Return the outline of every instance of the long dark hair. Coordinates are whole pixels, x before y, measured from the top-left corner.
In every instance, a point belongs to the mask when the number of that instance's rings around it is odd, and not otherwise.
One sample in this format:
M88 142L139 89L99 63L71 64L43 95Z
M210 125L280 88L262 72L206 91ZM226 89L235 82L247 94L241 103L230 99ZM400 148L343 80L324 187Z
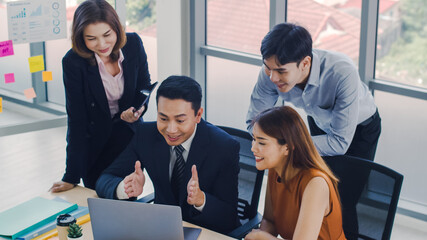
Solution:
M72 34L71 38L72 42L72 49L80 56L88 60L94 66L96 62L93 52L86 47L83 35L84 29L90 24L103 22L109 25L116 34L117 36L117 40L110 56L113 62L119 58L119 51L126 43L126 35L115 10L109 3L104 0L87 0L79 5L74 14L72 29Z
M256 123L261 130L267 135L276 139L280 145L288 145L289 154L281 175L284 184L286 184L290 178L290 173L291 167L295 169L317 169L326 174L331 180L336 190L337 188L338 179L337 179L319 154L313 142L305 124L297 112L292 108L288 106L281 106L268 109L260 113L252 122L252 126Z

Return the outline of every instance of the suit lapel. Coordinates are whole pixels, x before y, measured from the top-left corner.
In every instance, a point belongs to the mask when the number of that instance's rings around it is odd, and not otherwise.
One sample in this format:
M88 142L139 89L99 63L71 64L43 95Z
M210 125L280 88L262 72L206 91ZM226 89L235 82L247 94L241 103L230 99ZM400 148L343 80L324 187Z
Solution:
M105 91L99 72L98 65L89 65L88 68L88 80L89 78L88 84L95 99L95 100L104 112L108 114L109 117L110 115L110 111Z
M134 94L135 94L134 90L136 85L135 79L135 75L137 70L132 71L128 71L128 69L137 69L134 67L135 63L135 58L133 62L129 60L133 56L128 56L127 52L125 49L121 49L123 50L122 52L124 56L124 59L122 63L122 67L124 80L124 89L123 94L120 100L119 101L119 106L121 110L125 110L131 106L133 104L131 100L134 98ZM128 64L132 64L132 65L131 66Z
M169 178L170 153L170 147L166 142L163 136L159 133L158 133L154 139L155 143L153 149L152 148L153 153L154 154L150 155L156 158L151 160L155 162L156 169L154 174L158 174L159 180L163 183L159 185L169 186L169 191L167 191L170 198L172 199L176 198L173 195Z

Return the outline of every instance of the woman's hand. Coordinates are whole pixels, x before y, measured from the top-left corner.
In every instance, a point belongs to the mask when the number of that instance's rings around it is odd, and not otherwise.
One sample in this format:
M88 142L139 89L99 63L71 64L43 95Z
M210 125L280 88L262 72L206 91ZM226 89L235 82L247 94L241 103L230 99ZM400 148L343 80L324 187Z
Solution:
M73 184L61 181L57 182L55 182L49 190L50 191L54 193L66 191L71 189L75 187L75 185Z
M129 122L127 123L132 123L138 120L145 109L145 106L143 106L138 110L136 112L134 107L130 107L130 108L126 110L121 113L120 118L124 121Z

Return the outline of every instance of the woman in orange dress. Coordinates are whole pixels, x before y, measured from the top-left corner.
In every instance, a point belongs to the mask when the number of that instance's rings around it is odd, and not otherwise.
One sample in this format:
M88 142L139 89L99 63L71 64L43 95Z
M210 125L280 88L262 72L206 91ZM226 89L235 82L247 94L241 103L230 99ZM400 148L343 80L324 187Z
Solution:
M246 236L244 240L263 239L277 239L278 234L285 239L302 239L341 240L346 239L342 227L342 218L340 202L337 189L338 180L333 174L316 150L305 124L297 112L290 107L284 106L269 109L259 114L253 121L253 139L252 150L255 156L257 170L269 169L264 215L259 229L254 230Z

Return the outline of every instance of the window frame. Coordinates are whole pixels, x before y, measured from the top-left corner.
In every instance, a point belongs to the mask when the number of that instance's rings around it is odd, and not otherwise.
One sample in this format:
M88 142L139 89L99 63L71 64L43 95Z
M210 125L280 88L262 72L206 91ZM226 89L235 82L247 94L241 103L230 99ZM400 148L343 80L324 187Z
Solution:
M360 43L359 54L359 73L362 79L374 93L376 90L419 99L427 100L427 88L419 87L375 78L377 30L379 11L379 0L374 1L364 0L362 2ZM258 55L207 45L206 41L207 29L207 5L206 0L202 1L198 0L190 0L190 7L190 76L196 79L201 85L204 91L204 97L206 90L206 57L211 56L239 62L261 66L262 64L262 57ZM275 25L279 23L286 22L287 4L288 0L270 0L270 9L275 9L275 11L270 11L270 29ZM205 98L202 103L202 106L207 107Z
M409 85L381 79L375 78L377 34L377 30L379 11L379 0L362 0L360 44L359 49L359 73L361 80L366 83L373 94L377 91L380 91L418 99L427 100L427 88ZM190 67L190 76L197 80L203 88L203 95L206 96L207 74L207 67L206 60L208 56L230 60L253 65L262 66L262 57L258 55L207 45L206 39L207 33L207 1L195 0L190 0ZM270 0L270 9L275 9L275 11L270 11L270 23L269 25L270 29L275 25L279 23L286 22L287 8L288 0ZM402 214L420 219L424 219L426 215L419 212L413 208L399 207L397 212ZM206 98L202 99L202 106L207 107ZM205 115L206 121L210 119Z

